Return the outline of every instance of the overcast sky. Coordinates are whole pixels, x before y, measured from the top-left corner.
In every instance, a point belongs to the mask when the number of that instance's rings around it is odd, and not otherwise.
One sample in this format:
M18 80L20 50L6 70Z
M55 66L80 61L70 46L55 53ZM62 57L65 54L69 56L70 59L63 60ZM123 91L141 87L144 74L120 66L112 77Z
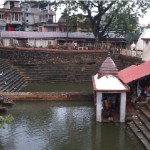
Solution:
M144 17L145 18L139 18L139 23L143 25L145 24L146 25L150 23L150 9L148 12ZM58 20L59 16L60 18L61 13L62 12L58 11L56 13L56 20ZM0 0L0 7L4 7L3 6L2 4L4 3L4 0Z

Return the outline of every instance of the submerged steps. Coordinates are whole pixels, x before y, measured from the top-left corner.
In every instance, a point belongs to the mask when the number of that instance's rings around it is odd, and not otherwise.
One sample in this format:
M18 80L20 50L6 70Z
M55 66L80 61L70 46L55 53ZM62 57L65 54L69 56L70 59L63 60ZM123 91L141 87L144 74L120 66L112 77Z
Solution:
M150 115L149 117L150 112L148 108L149 106L149 104L138 104L137 109L138 109L135 116L132 116L133 120L132 121L128 123L128 125L133 132L137 137L143 144L147 150L150 150Z
M128 124L130 128L136 136L142 143L147 150L150 150L150 144L148 140L147 140L143 134L136 125L132 122L131 122Z

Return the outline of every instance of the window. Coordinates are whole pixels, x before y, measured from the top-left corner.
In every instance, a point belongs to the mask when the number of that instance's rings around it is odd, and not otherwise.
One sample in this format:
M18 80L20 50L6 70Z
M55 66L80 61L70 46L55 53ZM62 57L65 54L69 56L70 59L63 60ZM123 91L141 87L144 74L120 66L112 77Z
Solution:
M49 27L48 29L49 33L51 31L56 31L56 28L54 27Z
M19 15L20 17L19 13L12 13L12 21L19 21Z
M25 21L28 22L28 20Z
M19 19L19 14L15 14L15 21L18 21Z
M14 8L14 6L15 6L13 1L10 1L10 8Z
M26 17L28 17L28 14L26 14Z
M12 13L12 21L14 21L15 15L16 14Z

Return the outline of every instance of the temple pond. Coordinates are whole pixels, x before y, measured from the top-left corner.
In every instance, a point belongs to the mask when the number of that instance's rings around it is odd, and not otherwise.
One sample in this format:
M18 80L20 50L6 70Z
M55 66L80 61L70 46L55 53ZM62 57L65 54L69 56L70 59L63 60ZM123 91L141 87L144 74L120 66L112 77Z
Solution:
M3 150L134 150L132 149L140 150L144 150L144 148L137 139L128 128L124 124L114 123L99 123L95 121L95 108L93 102L87 101L49 101L37 102L31 101L33 102L16 102L12 109L9 110L8 113L13 114L14 120L11 125L7 125L3 128L0 128L0 149Z

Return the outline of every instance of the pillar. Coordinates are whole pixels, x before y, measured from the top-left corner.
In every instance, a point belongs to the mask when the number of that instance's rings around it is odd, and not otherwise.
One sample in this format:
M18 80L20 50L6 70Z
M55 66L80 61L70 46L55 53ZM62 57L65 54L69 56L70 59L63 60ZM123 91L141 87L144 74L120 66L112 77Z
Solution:
M98 92L96 94L96 121L101 122L102 122L102 93Z
M126 92L122 92L121 95L120 108L120 122L125 122L126 110Z

